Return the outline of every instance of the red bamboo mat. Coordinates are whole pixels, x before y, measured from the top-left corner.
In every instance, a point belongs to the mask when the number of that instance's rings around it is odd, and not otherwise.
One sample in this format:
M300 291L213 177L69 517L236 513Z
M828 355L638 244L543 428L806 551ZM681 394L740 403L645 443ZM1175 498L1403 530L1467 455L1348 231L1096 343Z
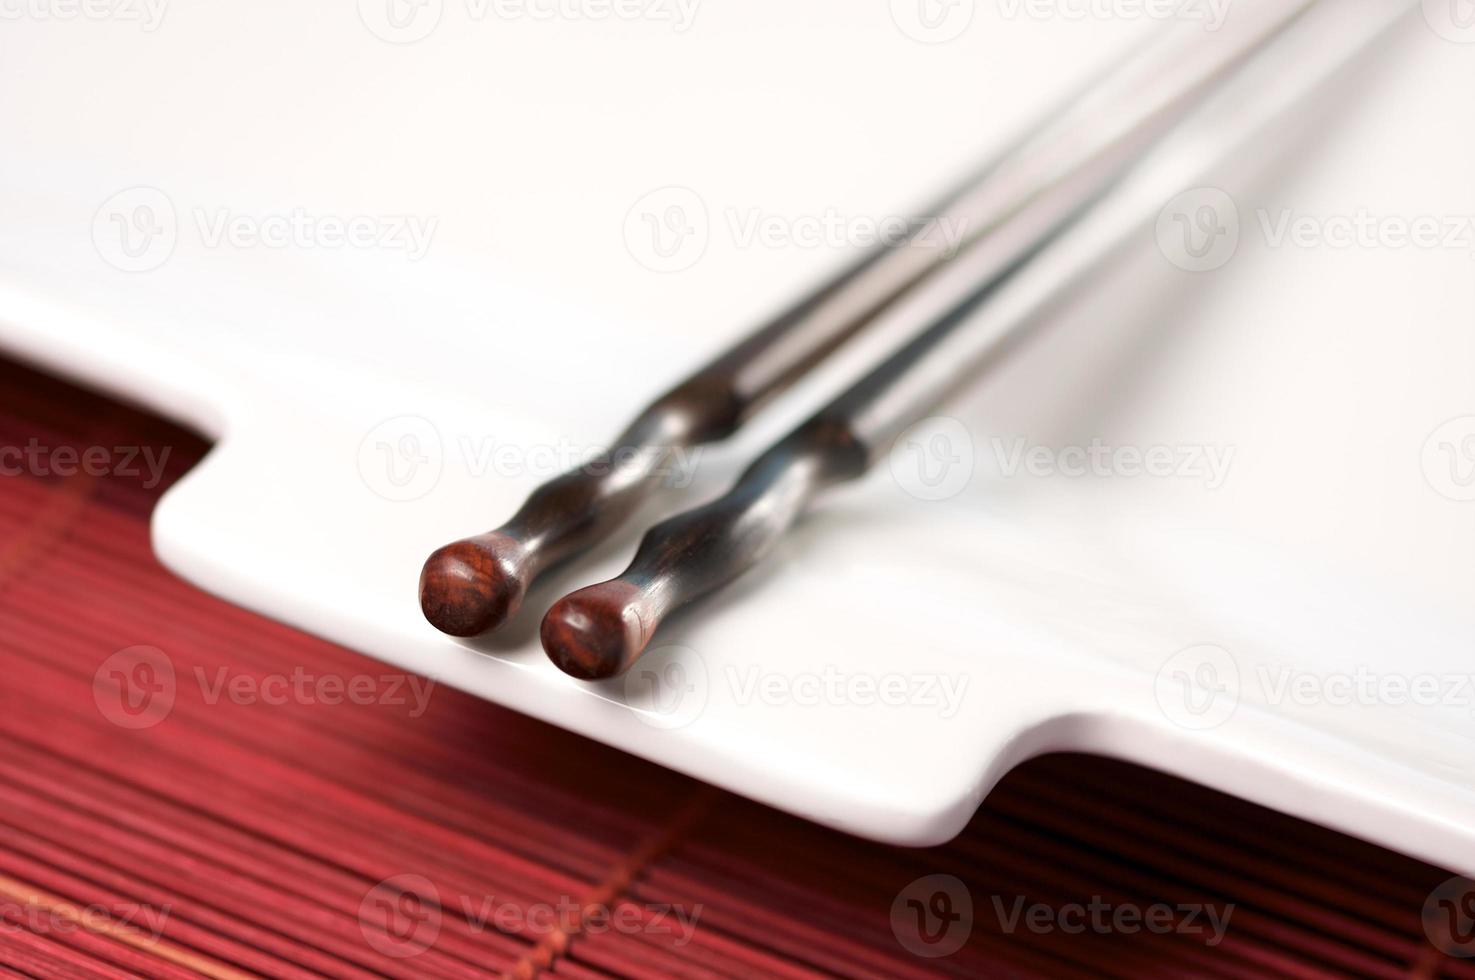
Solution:
M30 453L0 457L0 731L0 973L6 976L559 977L1288 976L1475 977L1471 962L1446 956L1426 938L1420 910L1449 873L1178 780L1115 762L1075 755L1035 760L1008 777L964 834L944 848L904 851L832 833L448 688L416 689L400 671L211 598L163 571L149 552L147 518L160 493L208 450L202 441L155 418L0 361L0 446ZM139 448L168 456L162 480L151 477ZM1221 942L1206 921L1229 911Z

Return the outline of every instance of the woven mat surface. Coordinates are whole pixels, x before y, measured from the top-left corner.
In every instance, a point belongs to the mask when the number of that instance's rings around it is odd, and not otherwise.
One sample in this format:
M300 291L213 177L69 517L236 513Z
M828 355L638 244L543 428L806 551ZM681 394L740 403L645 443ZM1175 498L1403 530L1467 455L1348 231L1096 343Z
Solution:
M1448 873L1200 787L1110 760L1064 755L1035 760L1010 775L963 835L945 847L910 851L859 841L759 806L563 731L428 682L209 597L163 570L149 552L148 514L161 493L209 449L200 439L151 417L10 363L0 368L0 544L0 974L41 977L534 977L1318 976L1475 977L1471 962L1444 955L1426 936L1420 912Z

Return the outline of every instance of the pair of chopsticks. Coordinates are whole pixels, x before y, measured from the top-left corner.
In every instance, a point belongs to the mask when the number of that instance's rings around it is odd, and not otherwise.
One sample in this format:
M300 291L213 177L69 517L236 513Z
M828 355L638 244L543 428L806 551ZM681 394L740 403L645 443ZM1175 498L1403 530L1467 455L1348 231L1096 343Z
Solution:
M885 310L921 325L908 342L758 458L723 497L660 522L647 531L630 566L616 578L575 591L554 603L542 620L541 637L546 653L564 672L584 680L615 676L635 662L669 613L723 586L763 559L820 492L863 475L898 436L990 364L1037 317L1039 303L1001 317L979 316L1042 250L1071 237L1066 233L1118 186L1142 157L1246 62L1315 7L1322 18L1341 3L1366 20L1338 53L1343 61L1391 21L1385 9L1373 14L1370 1L1314 0L1258 0L1237 5L1233 17L1216 34L1187 19L1169 25L1006 152L932 212L966 231L964 241L951 259L932 243L930 223L917 222L905 242L871 251L844 272L680 383L641 412L605 454L537 488L511 520L494 530L444 546L428 557L419 582L422 611L434 626L454 636L474 636L495 629L516 613L530 585L549 569L586 551L613 533L659 485L676 453L726 436Z

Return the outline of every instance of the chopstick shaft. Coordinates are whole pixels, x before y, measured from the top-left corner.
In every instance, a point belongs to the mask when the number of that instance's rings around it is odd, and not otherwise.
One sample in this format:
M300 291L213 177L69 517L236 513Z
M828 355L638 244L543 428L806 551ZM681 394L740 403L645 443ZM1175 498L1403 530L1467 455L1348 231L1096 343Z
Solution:
M465 637L492 630L516 612L529 586L547 569L592 547L620 527L663 481L679 451L729 436L764 402L791 384L880 313L945 265L962 270L946 306L956 305L962 292L993 280L1122 169L1248 54L1317 0L1263 0L1237 12L1231 28L1214 35L1185 20L1140 48L1059 115L1049 120L987 168L981 177L944 201L933 221L919 222L905 244L868 254L825 287L739 343L648 406L604 454L536 489L516 514L501 528L442 547L429 557L421 574L420 599L426 618L444 632ZM960 253L951 262L931 231L941 219L966 231ZM923 323L936 312L925 306L908 312Z
M646 648L663 620L674 610L725 585L761 561L824 489L859 478L904 430L1014 346L1049 303L1099 265L1155 209L1166 177L1172 187L1200 172L1181 173L1173 153L1166 152L1168 163L1108 197L1105 220L1085 236L1069 230L1042 248L1047 255L1060 252L1059 260L1037 269L1026 259L1001 281L982 285L892 356L758 458L723 497L659 523L645 535L631 564L616 578L575 592L553 605L541 626L543 643L552 660L567 673L585 680L612 676L628 668ZM1388 25L1391 19L1385 11L1338 40L1318 54L1323 63L1290 82L1294 92L1279 91L1276 99L1259 98L1224 131L1191 132L1178 142L1198 151L1205 167L1231 151Z

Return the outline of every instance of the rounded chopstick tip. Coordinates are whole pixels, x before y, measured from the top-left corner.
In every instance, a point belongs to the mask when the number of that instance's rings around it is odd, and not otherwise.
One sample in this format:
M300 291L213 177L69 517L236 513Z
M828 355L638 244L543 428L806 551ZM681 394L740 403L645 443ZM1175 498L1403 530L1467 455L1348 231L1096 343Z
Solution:
M516 612L527 588L518 567L522 554L522 547L510 537L493 533L453 542L436 550L424 563L419 582L419 598L422 611L428 621L442 632L459 637L477 636L497 628Z
M545 615L540 630L543 648L552 662L567 674L581 680L602 680L622 674L646 649L651 632L640 610L641 593L638 587L618 578L581 589L558 600Z

